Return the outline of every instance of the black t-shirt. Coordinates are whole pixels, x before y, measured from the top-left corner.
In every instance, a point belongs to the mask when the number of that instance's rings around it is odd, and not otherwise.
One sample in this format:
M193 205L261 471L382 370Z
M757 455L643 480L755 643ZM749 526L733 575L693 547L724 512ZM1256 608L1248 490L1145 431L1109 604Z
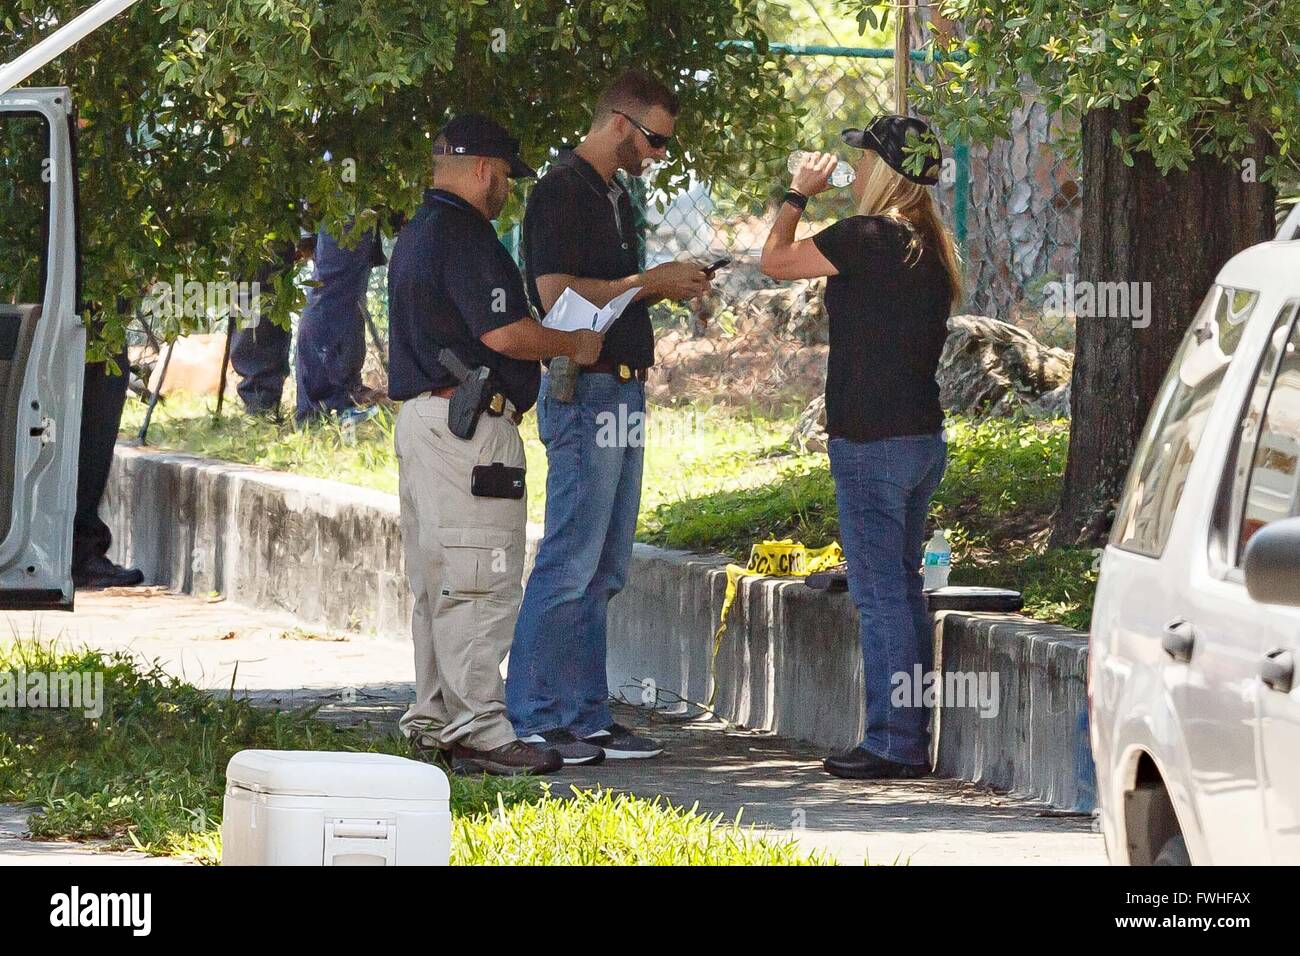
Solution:
M451 348L466 366L488 366L508 399L522 413L535 405L540 381L539 363L508 358L480 342L481 335L531 315L520 273L486 217L458 196L443 190L426 190L424 203L399 234L388 268L389 319L390 323L389 392L392 399L403 400L459 382L436 358L442 348Z
M640 271L634 212L628 192L617 179L608 184L590 164L570 150L563 150L529 195L523 226L522 247L529 296L541 316L546 312L536 286L537 276L552 274L607 280L623 279ZM644 369L654 364L654 336L645 301L632 302L606 332L600 359Z
M859 442L940 431L943 420L936 374L947 331L950 302L950 282L938 255L928 247L909 263L908 244L912 234L907 227L883 216L854 216L835 223L812 238L815 246L840 272L827 280L826 305L831 330L826 390L827 434Z

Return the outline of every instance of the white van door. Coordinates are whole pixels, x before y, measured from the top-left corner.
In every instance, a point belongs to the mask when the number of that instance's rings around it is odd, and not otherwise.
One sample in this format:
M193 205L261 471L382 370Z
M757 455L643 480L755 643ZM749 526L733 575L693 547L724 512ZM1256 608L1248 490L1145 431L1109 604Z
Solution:
M66 88L14 90L0 96L0 608L72 608L73 587L70 569L85 350L85 329L79 314L76 181L71 98Z

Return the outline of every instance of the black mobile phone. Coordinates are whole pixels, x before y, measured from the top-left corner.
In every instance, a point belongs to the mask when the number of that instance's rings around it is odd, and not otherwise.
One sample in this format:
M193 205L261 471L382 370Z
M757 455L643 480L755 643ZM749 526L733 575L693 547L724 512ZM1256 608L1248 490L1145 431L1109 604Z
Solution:
M481 497L512 499L521 499L525 493L525 469L508 467L501 463L495 462L490 464L474 466L471 473L471 495Z
M703 270L707 275L712 276L719 270L731 264L731 258L724 257L717 260L708 266Z

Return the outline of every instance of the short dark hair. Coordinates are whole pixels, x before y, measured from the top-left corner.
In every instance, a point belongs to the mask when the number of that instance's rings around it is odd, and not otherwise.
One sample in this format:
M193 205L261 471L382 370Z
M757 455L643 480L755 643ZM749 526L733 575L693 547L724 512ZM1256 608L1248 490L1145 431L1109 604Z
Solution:
M620 110L637 115L654 106L659 106L675 117L679 110L679 100L676 94L662 82L647 72L637 69L630 69L624 72L604 88L597 100L593 120L595 124L601 124L614 112Z

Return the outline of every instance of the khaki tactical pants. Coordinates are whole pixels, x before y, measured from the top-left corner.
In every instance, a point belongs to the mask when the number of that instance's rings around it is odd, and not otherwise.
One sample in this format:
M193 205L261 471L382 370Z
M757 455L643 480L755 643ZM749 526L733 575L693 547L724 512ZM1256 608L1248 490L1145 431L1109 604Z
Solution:
M448 747L455 743L478 750L491 750L517 738L506 715L501 665L509 650L521 597L526 525L526 501L472 496L470 488L473 467L498 462L513 468L525 467L524 448L508 404L506 415L496 417L483 413L469 442L450 434L447 423L449 400L425 394L403 403L396 422L401 522L406 569L414 600L412 627L415 657L416 699L401 721L402 732L429 745Z

